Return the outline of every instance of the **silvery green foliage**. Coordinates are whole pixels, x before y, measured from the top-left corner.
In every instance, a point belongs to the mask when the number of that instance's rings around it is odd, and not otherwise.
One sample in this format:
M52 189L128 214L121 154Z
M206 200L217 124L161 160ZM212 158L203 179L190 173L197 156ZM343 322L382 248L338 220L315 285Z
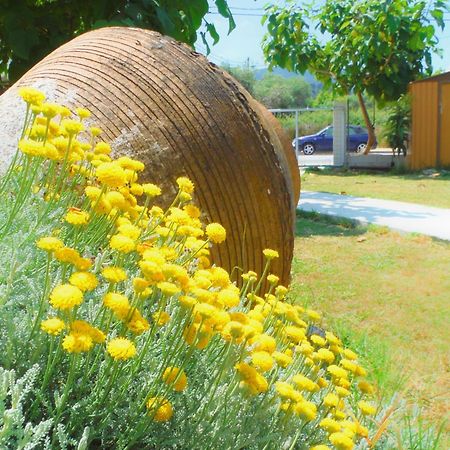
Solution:
M60 450L67 450L71 449L82 450L88 450L89 432L90 431L89 427L85 427L82 435L80 440L78 441L74 439L69 436L64 425L60 424L57 427L55 435L56 437L57 443L56 447L54 445L53 448L58 448Z
M24 410L26 407L26 402L30 401L29 396L33 389L39 370L38 366L33 366L20 378L16 380L16 375L14 370L6 370L0 367L0 448L5 449L23 450L40 449L50 449L50 441L49 434L52 422L50 419L34 424L25 421L24 414Z

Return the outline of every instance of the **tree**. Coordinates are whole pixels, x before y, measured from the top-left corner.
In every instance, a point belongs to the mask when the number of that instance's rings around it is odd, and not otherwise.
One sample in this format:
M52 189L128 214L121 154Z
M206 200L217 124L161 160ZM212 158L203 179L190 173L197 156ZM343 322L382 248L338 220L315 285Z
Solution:
M448 10L447 0L328 0L307 7L299 6L291 1L284 7L274 6L267 7L264 19L269 28L262 44L265 56L271 67L278 66L301 73L308 70L337 95L344 95L354 92L357 96L369 134L366 153L370 151L375 141L374 130L363 97L364 93L374 97L379 104L398 99L407 89L408 83L432 72L431 57L438 44L433 23L444 29L444 11Z
M311 86L301 77L285 78L281 76L270 73L266 73L262 79L256 82L254 92L255 98L269 108L295 108L306 106L311 98Z
M206 30L199 34L209 51L208 37L215 43L219 40L219 36L213 24L206 21L205 16L209 10L208 0L63 0L2 0L0 11L0 75L6 75L10 81L14 81L38 61L65 42L86 31L106 26L134 26L156 30L192 45L196 42L198 29L204 24ZM230 33L234 29L235 25L227 0L214 0L215 5L220 15L228 19Z
M240 67L236 67L228 65L224 65L222 68L233 76L237 80L241 83L244 88L251 94L253 95L254 91L254 88L256 81L254 70L253 70L248 67L244 66Z

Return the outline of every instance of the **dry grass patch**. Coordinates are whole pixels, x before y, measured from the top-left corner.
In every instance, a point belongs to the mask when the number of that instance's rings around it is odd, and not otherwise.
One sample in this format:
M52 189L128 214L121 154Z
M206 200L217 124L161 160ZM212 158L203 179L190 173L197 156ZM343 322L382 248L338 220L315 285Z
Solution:
M293 271L298 293L305 302L315 306L356 335L368 335L371 347L386 348L395 367L395 376L385 382L395 390L394 383L405 377L408 396L425 407L427 415L440 420L448 410L450 386L449 382L448 321L450 310L450 243L437 241L424 236L400 235L384 228L372 227L365 228L352 226L347 222L341 224L321 222L310 218L300 217L297 224L297 235ZM387 375L382 373L385 362L371 361L375 367L378 363L380 377ZM381 352L373 351L372 358L378 358Z
M401 201L445 208L450 208L450 172L443 172L428 176L421 173L398 175L390 173L366 173L357 171L325 170L323 171L308 171L302 178L302 189L306 190L326 192Z

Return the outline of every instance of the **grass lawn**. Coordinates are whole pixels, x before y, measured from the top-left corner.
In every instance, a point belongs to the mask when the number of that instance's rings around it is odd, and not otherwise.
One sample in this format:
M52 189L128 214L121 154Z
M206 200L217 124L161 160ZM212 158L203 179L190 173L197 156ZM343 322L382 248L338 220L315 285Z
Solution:
M412 399L424 407L427 416L439 421L444 417L450 401L449 371L449 332L448 319L450 315L450 243L433 240L425 236L411 235L401 235L385 228L356 226L346 222L331 221L320 216L301 213L297 219L297 233L293 265L293 281L296 293L304 302L324 312L327 321L333 323L342 334L347 335L350 342L363 350L378 382L392 392L402 386L408 399Z
M437 176L427 176L420 173L402 174L382 173L366 173L352 170L346 171L335 169L328 169L320 171L307 171L302 177L302 189L359 196L395 200L445 208L450 208L450 173L441 173Z

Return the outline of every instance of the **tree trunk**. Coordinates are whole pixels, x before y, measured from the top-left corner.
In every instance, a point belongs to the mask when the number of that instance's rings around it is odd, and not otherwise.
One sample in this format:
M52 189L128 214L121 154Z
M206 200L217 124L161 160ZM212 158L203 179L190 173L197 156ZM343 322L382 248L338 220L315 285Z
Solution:
M375 136L374 127L370 120L362 94L359 92L357 92L357 95L360 107L363 115L367 130L368 130L368 139L366 147L364 154L368 154L372 148L373 147L375 146L376 137Z

